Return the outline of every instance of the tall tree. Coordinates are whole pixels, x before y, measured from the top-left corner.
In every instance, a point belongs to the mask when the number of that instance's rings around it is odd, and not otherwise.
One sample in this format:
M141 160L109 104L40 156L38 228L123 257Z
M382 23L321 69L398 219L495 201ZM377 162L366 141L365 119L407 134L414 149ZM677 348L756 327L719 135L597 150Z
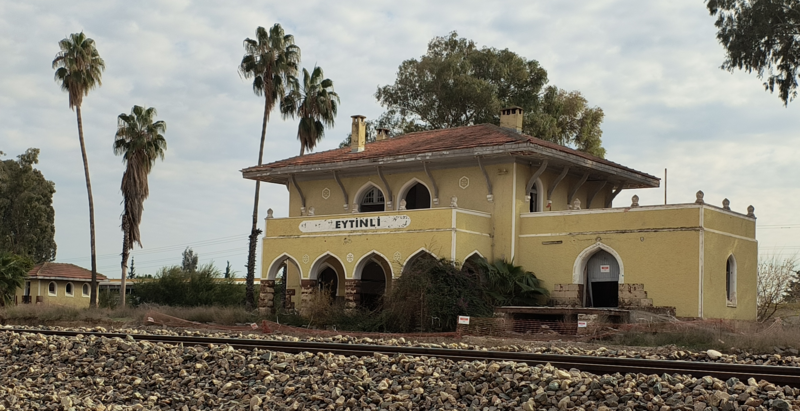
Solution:
M55 74L55 80L60 83L62 90L68 93L69 99L69 107L76 112L78 131L88 197L89 207L91 258L91 279L90 306L97 307L97 280L94 208L89 169L84 140L81 110L82 100L94 88L102 85L102 72L106 67L96 48L94 40L88 38L82 33L73 33L59 42L60 49L52 63L52 68L56 69Z
M464 126L483 123L499 124L499 112L502 107L519 106L524 109L523 133L579 149L602 157L601 136L602 109L590 107L579 91L567 92L553 86L547 87L547 71L535 60L529 60L507 49L479 48L473 41L459 37L455 31L447 36L434 38L429 44L426 54L417 59L406 60L401 64L394 84L379 87L375 95L379 103L387 109L378 120L379 124L387 126L396 134L424 130Z
M258 159L258 165L262 164L267 124L272 110L284 96L287 82L296 75L301 55L299 47L294 44L294 37L285 33L280 24L276 24L268 31L262 27L258 27L254 39L247 38L243 41L245 52L238 69L241 76L248 79L253 78L252 88L255 95L264 97L264 110L262 124L260 145ZM249 249L247 265L246 286L246 304L248 309L255 309L254 278L257 240L261 231L257 225L260 182L256 180L252 223L249 238Z
M198 266L199 256L189 247L187 247L182 254L182 260L181 269L186 272L192 272L196 271Z
M16 290L24 285L24 281L29 271L34 265L33 261L26 257L8 253L0 252L0 305L8 305L13 302L14 295L16 294Z
M773 93L777 85L779 96L785 106L797 96L798 79L800 79L800 0L707 0L707 8L712 16L718 16L715 25L718 29L717 38L726 50L726 57L721 68L731 72L735 69L745 70L751 73L755 71L759 79L764 80L764 88Z
M18 160L10 160L0 161L0 252L4 251L30 258L36 263L55 260L56 252L53 198L55 192L54 183L45 179L42 172L32 167L38 163L39 149L29 148L25 153L18 156Z
M338 110L339 96L333 89L333 81L324 77L323 69L315 66L311 73L304 69L302 85L292 81L291 90L281 102L281 112L285 118L296 116L300 118L297 136L301 144L300 156L304 155L306 150L311 151L315 148L317 143L324 137L325 127L333 127Z
M146 108L136 105L132 109L130 114L123 113L119 115L113 150L116 155L121 155L126 166L123 176L120 189L123 197L123 207L121 228L123 232L123 244L121 266L121 305L125 307L126 291L127 265L129 254L135 243L142 247L139 227L141 223L144 202L149 196L148 176L158 158L163 160L167 145L166 141L162 133L166 133L166 123L162 121L154 121L158 111L154 107Z

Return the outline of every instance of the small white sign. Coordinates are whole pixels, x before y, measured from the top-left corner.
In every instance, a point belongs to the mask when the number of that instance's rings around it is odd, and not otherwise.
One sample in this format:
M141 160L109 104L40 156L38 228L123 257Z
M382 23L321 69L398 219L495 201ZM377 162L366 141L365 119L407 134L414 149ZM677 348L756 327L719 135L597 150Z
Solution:
M600 268L600 272L603 273L610 273L610 265L601 265Z
M470 323L470 317L468 316L459 316L458 319L458 324L462 324L467 325Z
M587 322L585 321L578 321L578 327L581 328L586 328L587 326Z
M299 225L299 230L304 233L309 232L340 231L363 230L392 229L407 228L410 223L410 217L406 215L388 215L390 216L359 217L332 219L302 221Z

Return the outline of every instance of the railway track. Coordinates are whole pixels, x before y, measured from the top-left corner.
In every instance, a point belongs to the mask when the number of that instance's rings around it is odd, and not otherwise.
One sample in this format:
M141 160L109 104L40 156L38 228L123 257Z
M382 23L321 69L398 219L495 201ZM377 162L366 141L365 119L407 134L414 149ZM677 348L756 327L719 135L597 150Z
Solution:
M79 335L112 338L125 338L130 335L134 340L172 344L195 345L229 345L238 349L257 349L290 353L311 352L328 352L339 355L352 356L371 356L377 353L388 355L401 355L434 357L456 361L514 361L533 365L549 363L556 367L567 369L574 368L599 375L616 373L671 374L687 374L696 377L710 376L724 380L734 377L746 382L747 378L763 379L777 385L787 385L800 388L800 367L794 367L665 360L655 360L626 358L538 354L517 352L485 351L375 345L365 345L313 342L296 342L249 339L154 335L19 329L5 329L6 332L29 333L60 336L75 336Z

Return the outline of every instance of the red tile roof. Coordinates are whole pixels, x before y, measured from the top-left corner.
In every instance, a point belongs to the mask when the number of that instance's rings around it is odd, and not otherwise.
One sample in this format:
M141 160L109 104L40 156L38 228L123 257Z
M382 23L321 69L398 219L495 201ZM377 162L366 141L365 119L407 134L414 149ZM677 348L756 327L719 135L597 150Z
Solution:
M27 275L31 278L42 278L72 280L91 280L91 271L73 264L63 263L55 263L48 262L44 263L38 264L31 269ZM107 276L97 273L97 281L107 280Z
M657 179L653 176L589 154L533 137L507 130L491 124L469 126L410 133L387 139L366 144L363 152L352 153L350 147L336 149L295 157L245 169L243 172L278 169L293 166L317 165L368 159L377 159L395 156L418 154L475 148L527 143L548 149L557 151L638 174L646 178Z

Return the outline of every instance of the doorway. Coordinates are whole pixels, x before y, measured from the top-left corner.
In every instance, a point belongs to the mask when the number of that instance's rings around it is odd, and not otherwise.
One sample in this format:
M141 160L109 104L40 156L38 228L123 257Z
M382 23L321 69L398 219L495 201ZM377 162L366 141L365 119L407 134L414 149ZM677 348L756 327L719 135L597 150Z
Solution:
M600 250L589 259L586 266L586 302L585 306L589 307L608 308L616 308L619 304L619 281L620 269L616 258L604 250Z

